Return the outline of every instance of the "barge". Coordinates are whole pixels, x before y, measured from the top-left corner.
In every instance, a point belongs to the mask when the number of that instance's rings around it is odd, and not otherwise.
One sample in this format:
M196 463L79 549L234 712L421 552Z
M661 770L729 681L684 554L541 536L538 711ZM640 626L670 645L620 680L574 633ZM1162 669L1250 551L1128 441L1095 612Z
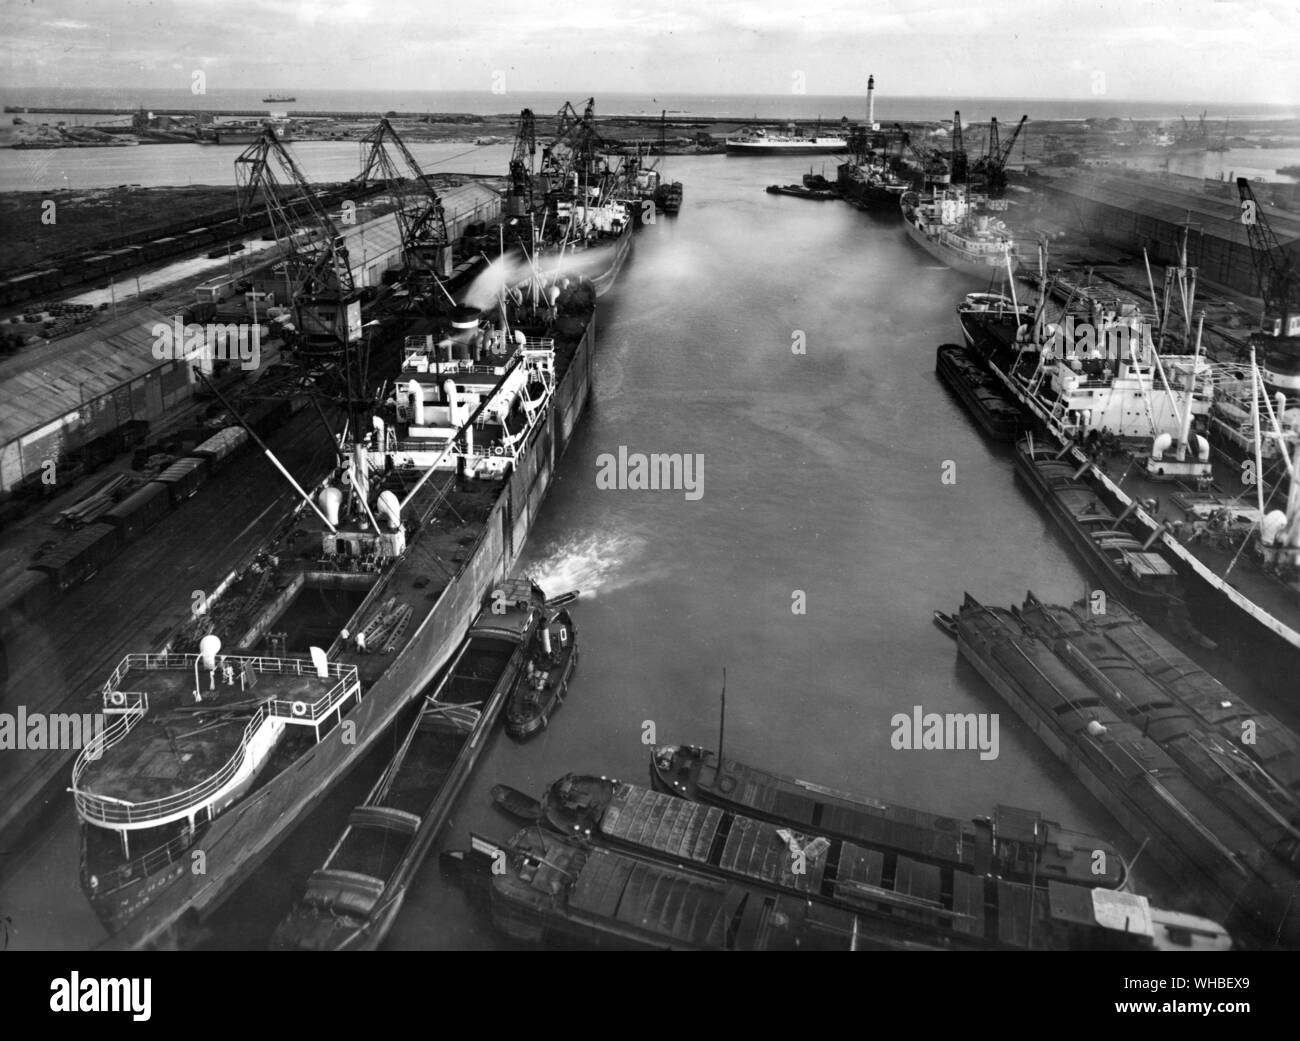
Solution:
M345 829L321 867L310 874L304 895L278 927L272 941L273 947L309 950L376 949L382 942L401 908L411 882L455 804L508 697L523 676L541 626L550 625L545 597L535 585L515 580L484 608L442 680L424 699L412 726L365 801L351 812Z
M936 351L936 372L942 381L962 402L971 416L990 439L1002 442L1013 441L1033 424L1032 416L1007 394L1000 384L969 356L961 345L943 344Z
M969 595L952 621L960 653L1047 746L1178 884L1196 912L1221 921L1235 936L1261 948L1294 947L1300 943L1300 907L1293 898L1300 878L1228 811L1204 793L1139 724L1114 710L1039 638L1027 630L1013 611L986 607Z
M832 838L880 847L927 864L991 874L1014 881L1055 879L1080 885L1117 888L1126 881L1126 865L1116 848L1101 839L1065 828L1034 811L998 805L992 816L968 821L896 805L773 773L730 759L720 765L717 754L699 747L665 745L652 750L651 781L658 790L787 827L813 830Z

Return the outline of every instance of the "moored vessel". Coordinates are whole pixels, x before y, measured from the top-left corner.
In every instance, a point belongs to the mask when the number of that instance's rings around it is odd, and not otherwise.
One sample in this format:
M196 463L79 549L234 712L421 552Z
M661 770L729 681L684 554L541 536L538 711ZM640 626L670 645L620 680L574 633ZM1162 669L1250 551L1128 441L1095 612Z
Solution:
M731 759L720 765L716 753L699 747L664 745L652 750L651 781L662 791L782 825L814 829L827 836L889 848L921 861L972 870L978 862L988 864L986 872L1015 881L1050 878L1083 885L1120 886L1127 876L1124 861L1114 847L1100 838L1069 830L1031 810L998 805L993 815L968 821L896 805L771 772Z
M382 942L402 906L407 889L453 807L510 692L523 671L537 626L547 624L545 594L525 580L507 583L484 607L448 670L422 702L414 723L364 802L351 812L345 829L320 868L309 875L304 895L279 925L271 941L274 947L310 950L374 949Z

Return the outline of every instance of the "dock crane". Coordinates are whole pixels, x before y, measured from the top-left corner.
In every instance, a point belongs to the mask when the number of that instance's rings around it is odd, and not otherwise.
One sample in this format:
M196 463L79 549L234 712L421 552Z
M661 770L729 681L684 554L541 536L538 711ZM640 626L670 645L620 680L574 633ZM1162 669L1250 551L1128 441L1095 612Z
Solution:
M952 183L959 184L965 184L968 179L968 157L963 143L962 124L959 110L955 111L951 137L951 149L949 163L950 178Z
M353 182L363 187L379 184L396 198L395 214L402 242L406 271L417 280L436 281L451 274L451 244L443 206L430 176L426 174L387 118L381 118L376 127L361 139L362 169ZM393 156L393 150L402 158L406 172L404 176Z
M973 172L979 175L983 178L989 198L1000 198L1004 196L1007 182L1005 169L1017 140L1028 119L1028 115L1024 115L1007 141L1002 144L999 139L999 127L996 117L991 118L987 154L976 163Z
M1247 231L1256 281L1263 301L1263 312L1259 336L1262 341L1264 358L1263 367L1266 382L1285 393L1291 406L1300 392L1300 273L1293 255L1282 248L1247 178L1239 177L1237 183L1240 202L1240 219Z
M261 201L265 208L276 240L286 252L285 273L289 300L293 307L302 349L333 353L345 350L347 344L360 338L360 303L344 238L322 206L317 195L270 125L235 159L239 217L245 223Z
M533 182L533 168L537 148L535 120L532 110L526 108L521 111L514 149L509 166L510 186L507 198L507 212L509 216L522 216L532 212L534 207Z

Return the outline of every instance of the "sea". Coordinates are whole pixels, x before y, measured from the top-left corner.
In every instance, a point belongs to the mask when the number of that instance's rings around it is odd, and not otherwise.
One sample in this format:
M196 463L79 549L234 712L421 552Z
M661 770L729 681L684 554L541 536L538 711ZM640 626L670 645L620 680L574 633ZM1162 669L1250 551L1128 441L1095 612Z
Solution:
M1051 820L1108 837L1129 857L1140 848L965 663L932 615L955 610L968 592L988 604L1019 604L1028 589L1050 602L1072 602L1090 586L1053 525L1014 478L1009 450L988 443L934 373L935 348L960 337L955 308L965 293L988 288L938 265L906 239L900 226L843 205L765 194L766 184L795 182L808 168L794 159L712 156L666 157L664 174L685 184L682 212L640 229L620 280L599 306L593 395L532 532L520 568L553 594L573 589L581 660L567 701L544 732L522 745L497 732L414 886L386 945L396 949L494 949L511 947L438 867L441 850L468 848L473 834L504 841L518 828L491 806L490 788L503 783L534 795L570 770L647 782L651 742L724 745L727 756L875 799L971 818L1005 804L1037 809ZM78 886L76 826L70 800L26 849L10 852L0 884L0 913L11 916L10 947L84 949L105 939ZM261 948L396 747L395 733L337 789L217 914L204 944L225 949ZM923 712L983 713L999 721L999 754L895 748L894 716ZM597 480L603 456L630 453L689 453L699 461L700 492L607 490ZM1164 906L1180 906L1180 893L1140 856L1136 887ZM1220 674L1268 708L1279 708L1245 676L1211 657Z
M185 91L92 88L22 89L0 87L0 105L16 107L122 108L277 112L434 112L482 115L515 114L528 107L545 121L568 101L581 111L586 99L553 93L311 91L300 93L292 103L265 103L263 90L213 90L198 96ZM241 147L188 144L152 144L138 147L15 150L0 147L0 192L172 185L235 185L234 160ZM964 125L984 124L994 115L1006 126L1029 114L1026 134L1034 133L1034 120L1136 119L1159 120L1178 127L1180 115L1193 122L1199 115L1189 103L1089 99L975 98L944 96L891 98L877 95L875 113L877 122L947 120L960 108ZM597 116L666 114L668 122L689 122L690 116L807 120L822 119L829 125L865 119L865 97L802 95L665 95L615 93L595 98ZM1277 170L1300 163L1300 147L1291 146L1134 157L1130 165L1213 179L1242 176L1269 181L1295 181ZM505 173L511 144L476 146L467 142L410 142L417 160L430 172ZM357 141L302 141L292 147L307 176L314 181L339 181L355 176L361 163ZM1229 103L1200 104L1212 136L1234 122L1283 121L1300 117L1300 106ZM19 116L33 122L66 122L70 125L122 124L125 117L58 112ZM10 126L16 113L3 113L0 126ZM477 135L473 124L466 124L465 136L471 142Z

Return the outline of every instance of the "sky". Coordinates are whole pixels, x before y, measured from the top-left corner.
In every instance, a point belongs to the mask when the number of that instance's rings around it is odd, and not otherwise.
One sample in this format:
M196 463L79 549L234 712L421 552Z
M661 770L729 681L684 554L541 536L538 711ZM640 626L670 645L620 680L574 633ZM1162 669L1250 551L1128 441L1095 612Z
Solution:
M959 94L988 97L1147 99L1292 104L1300 102L1300 4L1293 0L1016 0L729 0L591 0L562 4L523 0L436 4L414 0L0 0L0 85L11 87L97 86L188 89L195 71L203 72L208 89L251 87L272 90L429 90L852 95L864 93L867 71L875 73L878 90L900 96Z

